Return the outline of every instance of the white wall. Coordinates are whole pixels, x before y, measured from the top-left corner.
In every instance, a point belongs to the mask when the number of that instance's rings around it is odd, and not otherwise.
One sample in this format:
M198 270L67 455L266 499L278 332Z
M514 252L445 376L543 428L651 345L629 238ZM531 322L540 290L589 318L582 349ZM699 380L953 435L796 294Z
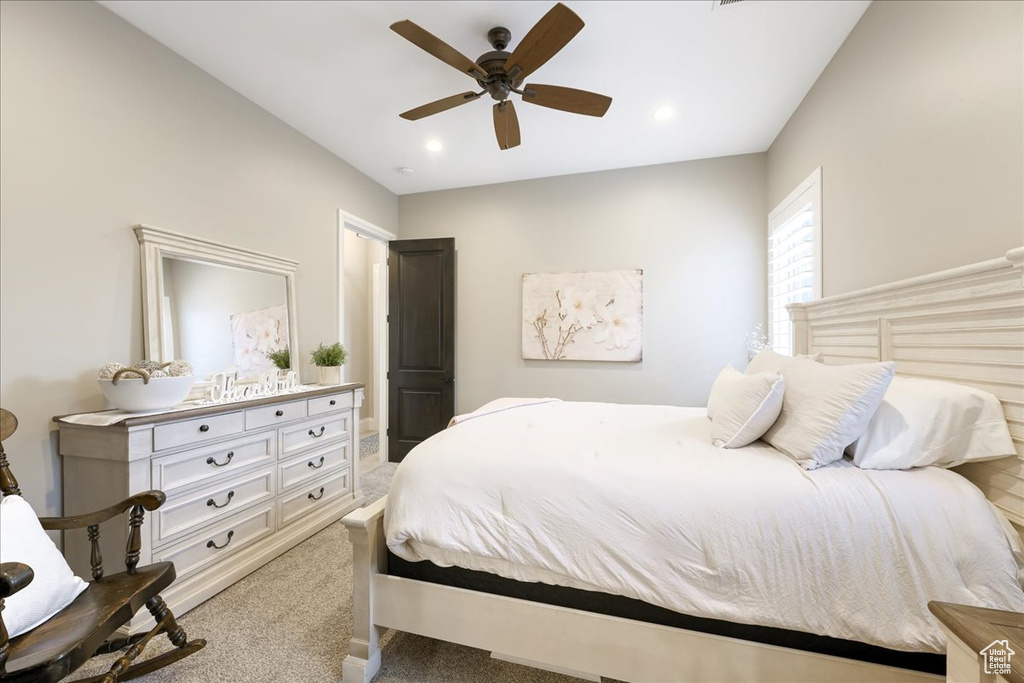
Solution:
M94 379L102 363L140 358L143 352L138 245L130 226L141 222L296 259L300 359L305 381L316 381L308 353L320 341L337 341L337 215L341 207L393 231L397 223L397 200L388 190L93 2L5 2L0 10L0 402L19 417L21 427L5 446L26 496L42 515L61 511L60 465L51 415L100 409L105 405Z
M345 229L345 347L348 351L348 360L345 365L345 382L359 382L366 385L360 415L362 419L373 418L376 400L373 381L374 351L372 338L373 326L373 267L376 242L358 238L354 231Z
M345 381L363 382L369 375L369 340L370 336L369 317L370 304L368 286L369 282L368 269L368 240L358 238L354 232L346 229L344 233L344 261L345 299L344 344L350 355L345 368ZM364 403L371 403L365 396Z
M354 231L346 229L344 233L345 273L345 314L344 343L350 355L345 368L346 381L359 382L365 385L363 406L361 410L361 419L376 419L377 390L374 371L377 351L373 343L373 266L377 264L383 267L386 256L386 249L382 243L375 240L359 238Z
M457 411L464 412L498 396L553 396L576 400L703 405L716 373L727 363L744 365L744 334L763 319L765 304L765 228L763 155L747 155L401 196L399 200L399 238L454 237L457 255L456 356ZM642 363L524 361L521 357L521 277L523 273L621 269L640 268L644 271L644 346Z
M767 211L779 204L817 165L823 167L823 287L827 296L1000 256L1008 249L1024 244L1024 2L931 2L888 0L873 2L767 152Z

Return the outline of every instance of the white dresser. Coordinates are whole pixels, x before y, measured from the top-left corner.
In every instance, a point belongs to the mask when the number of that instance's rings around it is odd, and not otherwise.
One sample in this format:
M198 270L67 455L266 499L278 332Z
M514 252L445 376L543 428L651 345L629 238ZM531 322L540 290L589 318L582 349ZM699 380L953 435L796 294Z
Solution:
M64 516L100 509L151 488L166 492L165 505L145 517L140 565L172 560L179 578L162 596L175 613L180 615L345 515L363 501L357 479L359 412L363 395L362 384L346 384L276 397L128 419L109 426L86 426L58 417L60 454L63 462ZM122 519L101 524L101 545L106 573L120 572L128 530ZM90 577L90 544L85 533L68 532L64 540L66 557L78 575ZM131 622L131 632L141 630L149 616Z

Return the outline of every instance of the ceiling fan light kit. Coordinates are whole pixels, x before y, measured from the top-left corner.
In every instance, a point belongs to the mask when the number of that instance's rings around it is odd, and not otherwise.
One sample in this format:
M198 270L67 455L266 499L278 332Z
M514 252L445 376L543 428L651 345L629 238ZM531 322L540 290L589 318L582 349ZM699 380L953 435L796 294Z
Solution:
M407 19L390 25L392 30L433 56L474 79L482 90L478 92L471 91L443 98L399 114L405 120L418 120L476 100L487 93L496 103L493 107L493 123L499 148L505 150L518 146L521 141L518 119L510 94L517 94L527 103L567 112L597 117L604 116L612 101L610 97L591 92L558 86L535 84L522 85L525 78L541 67L564 47L584 27L584 22L565 5L558 3L541 18L510 54L505 50L512 38L510 30L503 27L494 27L486 34L493 50L482 55L474 62L435 36Z

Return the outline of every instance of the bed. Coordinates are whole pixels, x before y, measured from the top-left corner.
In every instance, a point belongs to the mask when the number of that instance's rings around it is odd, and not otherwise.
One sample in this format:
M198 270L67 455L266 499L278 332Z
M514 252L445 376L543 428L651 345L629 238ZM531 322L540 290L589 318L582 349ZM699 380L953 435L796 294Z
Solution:
M391 496L345 517L354 551L354 636L344 666L344 681L369 681L379 666L378 636L389 627L494 651L507 658L593 678L600 675L627 680L927 680L935 678L934 656L944 650L940 631L925 609L929 599L1023 610L1015 532L1006 520L1024 525L1021 464L1024 413L1024 304L1021 269L1024 248L996 260L792 307L797 353L820 352L830 364L896 359L899 373L976 385L1000 397L1019 457L963 466L959 473L933 468L899 472L866 472L843 462L808 473L764 443L726 453L710 446L701 409L544 402L478 416L426 441L397 471ZM698 621L673 620L676 614L698 615ZM444 488L424 485L434 475Z

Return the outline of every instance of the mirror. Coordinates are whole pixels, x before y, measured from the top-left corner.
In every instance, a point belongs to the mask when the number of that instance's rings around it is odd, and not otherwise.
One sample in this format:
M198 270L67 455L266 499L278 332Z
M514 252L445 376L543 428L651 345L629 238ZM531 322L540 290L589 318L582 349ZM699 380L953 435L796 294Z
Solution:
M135 226L142 253L143 294L145 327L145 354L147 359L165 361L181 358L192 363L198 379L208 379L211 374L234 368L240 382L276 370L268 354L275 351L297 349L294 279L297 263L286 259L147 226ZM294 350L291 369L296 369Z
M176 258L163 257L163 347L165 358L182 358L189 361L200 379L233 366L242 380L276 370L268 354L289 348L286 283L284 276Z

